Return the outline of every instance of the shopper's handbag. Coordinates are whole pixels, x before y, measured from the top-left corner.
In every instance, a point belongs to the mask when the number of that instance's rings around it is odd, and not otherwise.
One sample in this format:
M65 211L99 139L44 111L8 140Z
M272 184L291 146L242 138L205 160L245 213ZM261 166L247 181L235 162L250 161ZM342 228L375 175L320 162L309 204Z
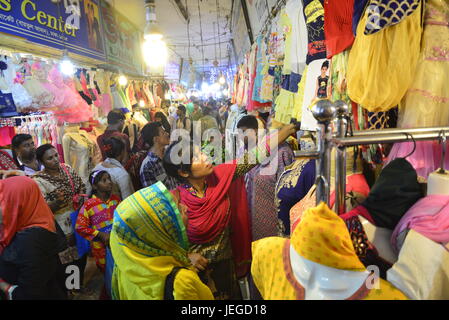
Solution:
M79 214L79 210L76 210L70 214L71 221L74 232L76 245L78 253L78 255L80 258L89 253L91 248L90 243L90 241L89 241L80 235L76 230L76 222Z

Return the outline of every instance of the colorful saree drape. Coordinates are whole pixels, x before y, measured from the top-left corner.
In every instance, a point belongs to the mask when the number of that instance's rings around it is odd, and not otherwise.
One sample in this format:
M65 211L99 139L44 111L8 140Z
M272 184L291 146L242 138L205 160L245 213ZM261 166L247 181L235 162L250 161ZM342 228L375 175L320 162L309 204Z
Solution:
M196 273L189 269L191 265L187 255L189 244L185 228L179 210L170 193L162 183L159 182L153 186L143 189L124 200L116 209L110 243L112 253L115 263L112 279L112 298L123 300L133 299L142 300L162 300L164 296L165 279L175 266L187 269L179 272L174 287L174 293L175 299L214 299L206 286L202 284Z

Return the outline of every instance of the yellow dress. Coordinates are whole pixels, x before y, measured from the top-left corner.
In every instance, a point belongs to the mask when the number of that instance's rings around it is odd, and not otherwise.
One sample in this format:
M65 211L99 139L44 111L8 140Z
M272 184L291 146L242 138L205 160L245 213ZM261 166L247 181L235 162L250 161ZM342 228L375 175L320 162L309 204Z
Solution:
M421 127L444 126L449 126L449 91L448 87L449 79L449 2L446 0L428 0L426 6L425 24L423 38L423 48L421 52L413 81L400 107L399 120L399 126L405 128Z
M281 88L278 96L275 101L275 120L285 124L289 124L292 117L292 113L295 103L295 93L282 88ZM284 64L282 74L285 75L290 75L292 71L291 57L292 35L292 23L285 9L281 12L280 24L281 28L285 36L285 44L284 53L285 51Z
M384 29L372 35L365 35L364 31L368 14L367 9L358 26L355 41L349 55L347 78L348 94L351 100L361 105L370 112L381 112L386 111L398 105L412 82L419 56L422 31L421 9L422 5L422 0L418 9L412 14L396 25Z
M304 72L303 72L301 80L298 86L298 91L295 98L295 103L294 108L292 112L292 118L296 118L299 122L302 117L302 111L303 103L305 92L305 87L307 76L307 72L308 68L306 65Z
M278 237L272 237L259 240L253 243L253 259L251 271L255 283L264 300L303 300L305 296L304 288L294 277L290 261L290 243L300 256L313 262L336 269L362 272L366 270L355 253L349 233L343 221L323 203L317 207L307 210L304 214L293 234L291 240ZM363 286L348 299L379 300L407 300L406 296L387 281L380 279L377 289L369 289Z

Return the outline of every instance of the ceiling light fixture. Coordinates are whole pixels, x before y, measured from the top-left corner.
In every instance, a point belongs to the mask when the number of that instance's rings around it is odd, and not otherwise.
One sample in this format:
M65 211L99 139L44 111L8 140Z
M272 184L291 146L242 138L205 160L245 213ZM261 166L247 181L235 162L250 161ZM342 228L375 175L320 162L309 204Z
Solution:
M166 44L163 40L163 35L157 23L156 14L156 7L155 0L145 0L146 20L146 26L144 32L144 38L145 40L142 46L143 54L144 59L147 65L151 67L160 67L164 66L167 62L168 52Z
M75 72L75 67L70 59L68 54L68 50L64 50L63 57L63 58L60 64L60 70L64 75L69 76L73 76L73 75Z

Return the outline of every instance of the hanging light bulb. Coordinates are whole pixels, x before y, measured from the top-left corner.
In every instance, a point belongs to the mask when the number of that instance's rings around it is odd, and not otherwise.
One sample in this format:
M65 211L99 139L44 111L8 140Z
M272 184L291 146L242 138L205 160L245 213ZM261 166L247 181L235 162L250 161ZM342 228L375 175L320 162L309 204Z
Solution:
M122 75L120 75L118 79L118 82L120 86L126 86L128 82L128 78L127 80L126 76Z
M147 23L145 28L144 35L145 40L142 46L143 54L144 59L147 65L155 68L164 66L166 64L168 56L168 52L166 44L163 40L163 35L157 24L155 8L155 0L145 0L146 18Z
M145 102L142 98L139 102L139 106L142 108L146 107L145 106Z
M67 50L64 50L63 57L63 58L60 64L60 70L64 75L69 76L73 76L73 75L75 72L75 67L69 58Z
M219 83L222 85L224 85L226 82L226 80L224 76L222 75L219 79Z
M167 63L168 53L167 47L165 43L162 39L156 39L146 39L142 46L143 54L144 59L147 65L151 67L159 67L163 66Z

